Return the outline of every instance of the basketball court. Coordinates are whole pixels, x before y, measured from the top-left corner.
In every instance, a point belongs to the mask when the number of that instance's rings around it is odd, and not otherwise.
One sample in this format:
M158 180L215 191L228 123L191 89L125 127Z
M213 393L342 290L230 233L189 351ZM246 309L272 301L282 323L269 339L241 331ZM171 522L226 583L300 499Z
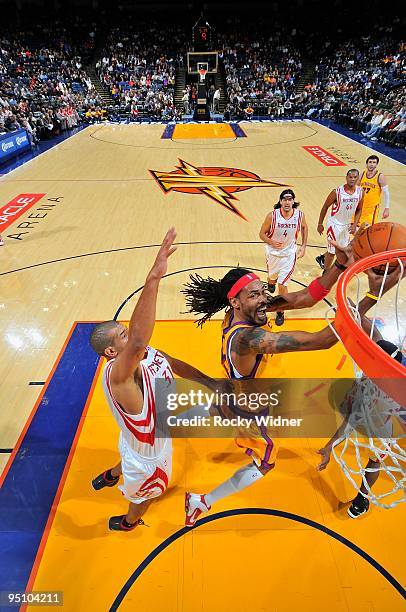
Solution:
M258 236L262 222L286 186L293 188L309 225L309 242L305 257L298 262L289 290L299 290L321 273L314 258L325 250L325 238L316 232L319 211L330 190L344 183L349 168L363 169L371 149L313 121L127 125L104 124L91 126L1 178L1 206L11 202L0 262L0 303L2 410L0 414L1 528L7 548L1 557L1 571L10 590L62 591L65 610L159 610L182 612L325 610L402 610L405 558L402 540L403 504L387 511L373 506L367 515L353 522L345 513L355 491L334 459L323 473L316 471L323 439L297 438L283 441L274 471L254 486L222 501L189 533L184 527L184 491L208 491L248 461L231 439L178 439L174 441L174 469L169 491L146 512L145 524L131 533L108 532L108 517L126 511L126 502L117 489L92 490L91 479L118 461L118 430L102 394L101 363L88 345L93 322L111 319L128 321L162 238L169 226L176 226L178 248L161 283L157 308L157 322L151 344L215 377L223 376L220 361L220 317L199 330L190 319L180 290L192 272L219 278L238 264L266 278L264 247ZM353 376L352 361L340 343L327 351L274 356L275 378L344 378ZM385 173L391 192L390 220L406 224L403 202L406 174L403 164L380 153L379 170ZM282 330L321 330L329 304L324 302L313 308L288 313ZM379 312L380 324L390 335L393 331L394 292L384 298ZM376 488L386 486L384 475ZM334 290L327 299L334 304Z

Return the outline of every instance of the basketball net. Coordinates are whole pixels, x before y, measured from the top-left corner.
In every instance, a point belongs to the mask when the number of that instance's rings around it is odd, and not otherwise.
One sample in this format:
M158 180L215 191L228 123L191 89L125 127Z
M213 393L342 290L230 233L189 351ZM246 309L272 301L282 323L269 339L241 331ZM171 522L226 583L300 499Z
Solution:
M207 71L206 69L199 69L200 81L200 83L204 83L205 82L205 78Z
M406 451L398 443L405 438L406 424L406 410L362 372L362 363L356 363L351 356L354 366L355 380L340 406L341 413L350 412L347 425L343 434L332 446L333 456L354 488L358 491L362 481L367 493L359 492L374 504L384 508L391 508L406 500L405 490L406 482ZM400 273L395 292L395 314L394 319L396 327L398 348L402 349L405 341L405 330L401 328L399 321L399 291L404 269L403 261L398 257ZM389 265L388 260L382 279L381 287L373 312L371 331L369 337L365 333L365 342L372 342L373 333L377 321L382 299L383 290L388 273ZM378 494L370 488L366 478L368 472L380 472L380 476L385 475L385 491ZM361 318L358 310L361 291L361 282L358 274L355 274L356 286L356 303L355 307L346 297L348 309L361 329ZM336 336L341 341L340 337L328 318L336 308L332 307L326 313L326 320ZM368 458L375 462L374 468L367 468ZM378 483L379 488L382 489L382 483Z

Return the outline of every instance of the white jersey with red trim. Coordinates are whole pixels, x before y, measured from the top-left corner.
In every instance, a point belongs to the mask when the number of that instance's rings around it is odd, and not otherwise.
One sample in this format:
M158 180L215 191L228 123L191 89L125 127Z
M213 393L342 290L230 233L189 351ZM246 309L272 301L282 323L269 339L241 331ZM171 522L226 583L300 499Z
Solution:
M143 407L141 412L135 416L125 412L120 404L114 397L111 386L110 378L114 360L108 361L104 369L102 380L105 396L115 419L121 430L122 436L131 450L141 457L149 460L159 457L165 449L168 438L161 424L157 428L156 391L156 383L159 378L161 384L171 385L174 379L173 372L167 359L155 349L148 346L146 350L146 355L140 364L143 386Z
M271 245L267 245L267 252L272 255L282 257L296 251L296 245L303 219L303 212L297 209L293 209L291 216L287 219L283 217L280 207L272 212L271 224L267 234L269 238L278 242L282 243L282 247L277 249L272 247Z
M333 221L341 225L349 225L360 201L363 195L363 190L360 186L356 186L355 191L351 194L347 193L344 185L336 188L336 200L332 206L330 218Z

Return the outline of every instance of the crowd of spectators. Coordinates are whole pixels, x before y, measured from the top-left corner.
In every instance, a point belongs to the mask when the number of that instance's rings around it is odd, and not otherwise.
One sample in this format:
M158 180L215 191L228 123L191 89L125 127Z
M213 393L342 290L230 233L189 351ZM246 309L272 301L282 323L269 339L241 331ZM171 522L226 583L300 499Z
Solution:
M79 26L72 27L72 31L81 36L78 44L65 27L55 23L51 26L34 26L13 34L0 34L0 134L22 128L27 131L31 144L35 145L41 140L52 138L61 132L75 127L83 120L90 120L86 115L89 109L96 109L101 102L83 66L83 54L92 54L95 33L91 31L85 36Z
M185 26L127 21L113 27L109 26L98 40L96 23L74 21L69 24L54 23L50 26L30 26L10 34L0 33L0 133L25 128L32 144L51 138L84 122L93 122L125 115L135 122L145 116L152 120L181 120L183 113L192 113L197 100L197 85L189 83L184 90L179 106L175 106L174 93L176 69L184 66L188 41ZM265 28L253 30L241 28L218 33L216 45L219 50L220 68L224 77L225 91L220 90L217 82L210 82L208 93L211 110L217 114L224 101L224 119L249 119L258 115L272 118L293 117L326 118L338 122L372 140L378 139L397 146L405 146L406 121L405 56L406 44L397 42L388 32L381 36L358 37L347 42L317 41L317 49L306 48L296 35L296 30L277 27L265 36ZM84 66L96 62L96 73L116 110L107 109ZM315 65L315 74L300 93L296 89L305 67L312 63L311 56Z
M328 118L362 134L367 139L384 141L392 145L405 146L406 94L406 44L395 42L389 38L378 40L367 38L359 38L329 50L328 41L320 53L321 59L316 67L315 83L307 85L303 102L303 109L308 117Z
M129 112L134 120L138 119L141 111L153 120L175 120L181 118L181 111L175 107L174 98L175 74L177 66L183 65L186 41L184 27L166 25L164 34L159 24L144 24L137 22L136 26L128 23L112 29L109 34L101 57L96 64L96 69L102 83L117 104L124 110Z
M249 117L253 115L291 116L295 111L296 96L295 91L302 69L302 63L300 53L291 42L287 43L279 33L273 33L266 37L262 36L258 32L244 35L239 41L235 35L222 37L221 51L219 55L223 62L226 75L226 79L228 103L226 109L226 114L235 117Z

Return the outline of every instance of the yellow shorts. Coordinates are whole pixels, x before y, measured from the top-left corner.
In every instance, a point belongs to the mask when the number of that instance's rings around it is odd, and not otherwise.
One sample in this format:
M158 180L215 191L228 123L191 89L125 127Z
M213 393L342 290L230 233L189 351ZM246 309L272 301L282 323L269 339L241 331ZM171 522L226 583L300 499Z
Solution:
M261 431L262 437L254 438L236 438L235 441L238 447L244 449L246 454L252 457L255 464L259 467L267 467L271 468L274 466L279 446L276 441L270 438L265 431Z
M372 209L368 209L362 212L358 224L359 227L365 224L368 226L370 226L377 222L378 218L379 209L379 205Z

